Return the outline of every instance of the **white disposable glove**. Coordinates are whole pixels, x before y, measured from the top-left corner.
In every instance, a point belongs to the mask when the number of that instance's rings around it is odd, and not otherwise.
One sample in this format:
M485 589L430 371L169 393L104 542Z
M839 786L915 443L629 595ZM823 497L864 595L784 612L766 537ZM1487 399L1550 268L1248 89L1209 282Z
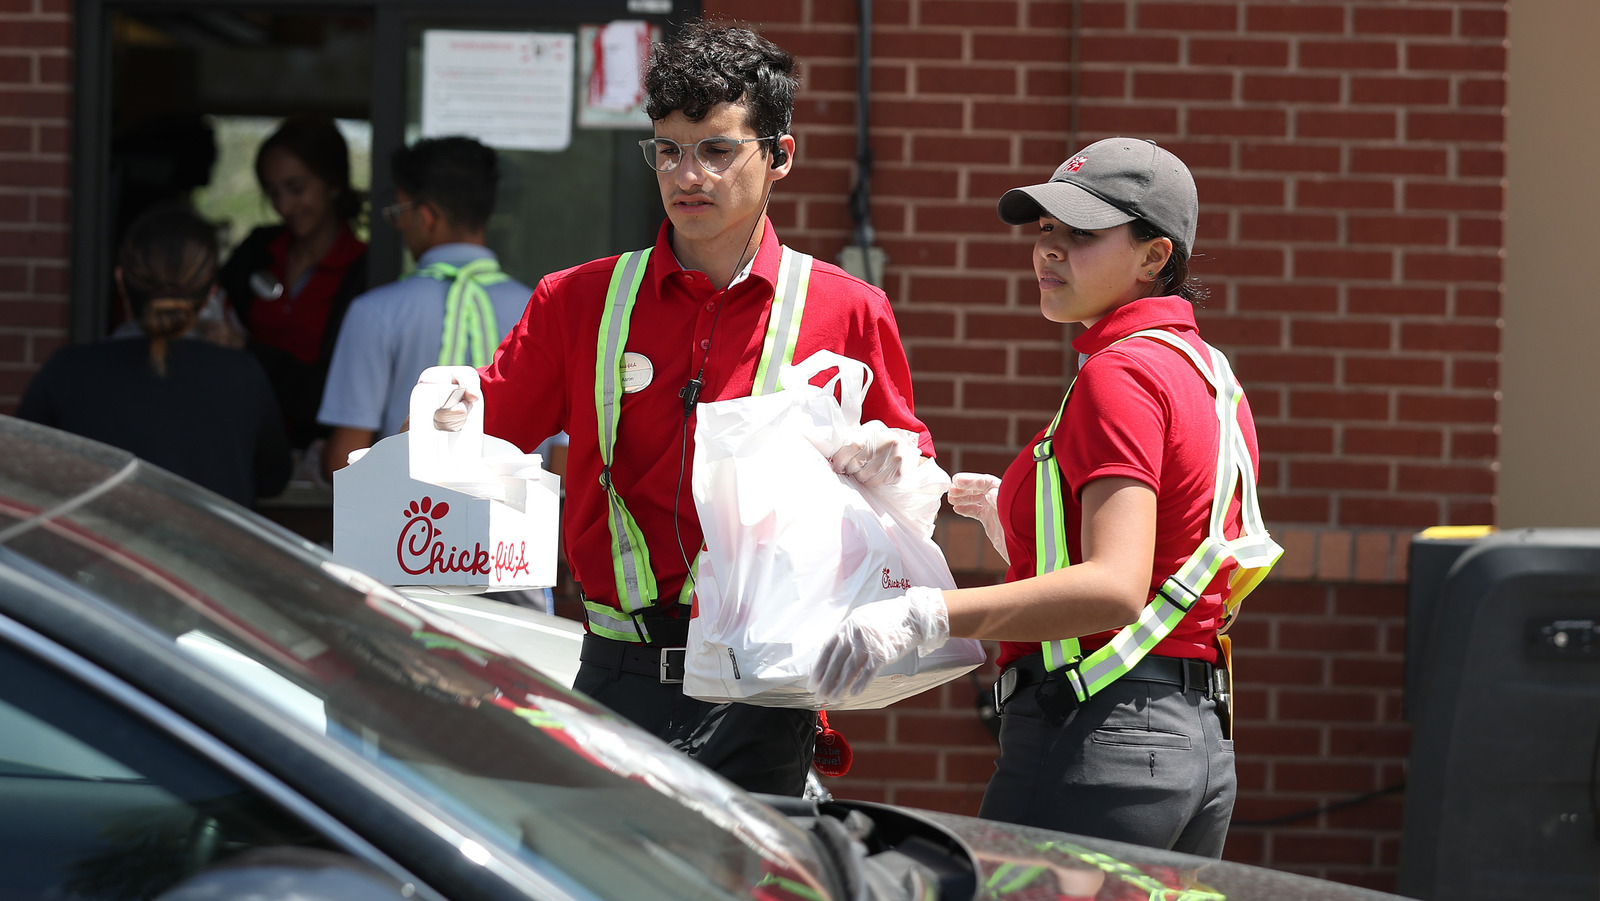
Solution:
M1002 558L1009 564L1009 558L1004 533L999 520L997 501L1000 479L988 474L960 472L952 476L951 486L947 495L955 513L976 520L982 524L991 543Z
M434 412L433 417L434 428L443 431L460 431L467 419L470 408L480 399L476 394L466 391L451 370L470 367L436 366L425 369L419 376L418 384L438 384L455 386L453 390Z
M914 649L933 650L943 645L949 637L948 610L940 589L920 586L909 589L906 595L867 604L853 610L825 644L812 670L809 688L825 706L847 695L857 695L868 686L882 668Z
M829 459L835 473L849 475L862 485L869 486L894 483L899 479L902 466L901 443L904 432L889 427L879 420L871 420L852 431L851 439L842 445Z

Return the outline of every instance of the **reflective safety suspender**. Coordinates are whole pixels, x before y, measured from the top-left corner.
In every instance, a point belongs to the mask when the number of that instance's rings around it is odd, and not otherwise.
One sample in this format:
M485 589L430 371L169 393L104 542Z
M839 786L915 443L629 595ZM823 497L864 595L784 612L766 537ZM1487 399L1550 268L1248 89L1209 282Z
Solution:
M1220 436L1208 535L1194 553L1160 586L1135 623L1125 626L1103 647L1083 658L1077 638L1042 643L1044 662L1048 671L1065 670L1064 677L1082 703L1129 671L1174 629L1219 571L1229 560L1238 564L1224 592L1225 630L1245 597L1263 580L1283 551L1269 536L1260 513L1255 474L1244 434L1238 423L1238 408L1244 394L1224 354L1207 344L1204 357L1184 339L1162 329L1137 331L1115 343L1138 337L1155 339L1184 354L1212 388ZM1052 438L1062 419L1071 386L1045 436L1034 448L1036 479L1036 575L1070 566L1067 549L1063 479L1056 464ZM1242 533L1228 540L1225 531L1229 503L1237 490L1241 496Z
M657 586L643 534L612 482L611 472L620 417L622 364L632 313L646 271L651 248L622 254L613 270L600 325L595 377L595 396L602 469L599 482L608 497L608 525L612 539L612 558L619 609L585 598L586 615L591 631L601 636L622 641L650 642L649 630L638 614L657 603ZM808 289L813 257L783 248L767 330L752 392L755 396L777 391L779 367L792 362ZM687 603L693 590L693 578L686 578L677 602Z
M1174 886L1114 857L1063 841L1050 841L1034 845L1034 850L1045 863L1021 862L1005 862L996 867L986 879L985 886L991 894L1001 897L1033 888L1038 879L1050 871L1049 854L1060 854L1093 867L1137 890L1139 896L1152 901L1226 901L1224 893L1202 886ZM1062 886L1056 886L1059 895Z
M481 258L459 266L438 262L415 271L413 275L449 282L438 365L470 365L481 368L487 364L500 339L495 314L485 286L508 281L510 277L501 271L497 261L491 258Z

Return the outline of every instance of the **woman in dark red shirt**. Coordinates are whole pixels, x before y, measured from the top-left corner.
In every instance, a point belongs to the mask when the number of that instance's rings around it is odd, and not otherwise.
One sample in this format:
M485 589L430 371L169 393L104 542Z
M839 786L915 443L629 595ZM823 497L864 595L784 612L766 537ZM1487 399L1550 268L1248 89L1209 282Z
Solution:
M363 209L363 198L351 185L348 147L334 122L326 117L288 118L258 149L255 169L263 192L284 222L255 230L232 254L220 277L231 305L249 332L249 347L266 369L283 410L292 447L303 451L325 432L315 420L335 339L349 302L366 289L366 245L355 236L352 226Z
M1001 754L979 813L988 818L1217 857L1221 855L1237 787L1226 706L1229 700L1226 643L1218 634L1229 612L1280 553L1261 524L1255 497L1256 439L1251 413L1224 357L1201 342L1192 307L1204 294L1187 274L1199 208L1194 180L1179 158L1147 141L1115 137L1092 144L1062 164L1048 183L1009 190L998 203L1001 219L1038 228L1033 257L1042 314L1051 322L1080 323L1078 374L1055 420L1028 443L1003 477L957 474L949 496L956 512L979 519L1010 567L1003 585L944 591L925 587L854 610L820 656L812 683L824 699L862 688L883 664L915 648L932 649L951 635L1000 641Z

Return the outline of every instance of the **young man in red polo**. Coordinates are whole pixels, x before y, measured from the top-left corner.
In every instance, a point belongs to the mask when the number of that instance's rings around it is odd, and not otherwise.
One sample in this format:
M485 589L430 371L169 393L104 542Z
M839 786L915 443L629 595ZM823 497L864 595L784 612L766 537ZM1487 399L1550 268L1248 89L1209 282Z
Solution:
M681 692L682 664L692 593L691 563L703 540L690 489L696 404L768 391L779 366L827 349L863 361L875 374L861 417L883 425L832 458L834 468L870 485L899 478L893 428L916 433L924 455L934 454L930 435L914 413L910 372L885 293L831 265L782 247L765 211L773 186L795 166L795 141L789 130L796 84L793 56L749 30L698 23L655 48L644 86L656 136L641 142L645 163L655 170L667 218L652 249L582 264L545 277L491 364L482 370L486 432L530 450L560 430L570 437L563 529L570 567L583 592L588 627L575 686L749 790L796 795L803 791L817 730L813 711L701 702ZM434 418L445 428L460 406Z

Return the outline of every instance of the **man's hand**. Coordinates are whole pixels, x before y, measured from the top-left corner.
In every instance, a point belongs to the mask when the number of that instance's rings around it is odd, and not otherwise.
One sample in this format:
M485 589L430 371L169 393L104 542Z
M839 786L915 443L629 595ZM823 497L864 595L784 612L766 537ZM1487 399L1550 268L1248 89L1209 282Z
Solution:
M811 671L810 688L824 705L863 691L883 668L915 648L933 650L943 645L949 636L948 612L941 589L919 586L909 589L906 595L867 604L852 611L833 636L828 639Z
M1003 559L1009 564L1009 557L997 509L997 496L1001 480L991 475L965 472L954 474L947 496L956 514L977 520L982 524L991 543Z
M432 417L434 428L443 431L460 431L467 420L471 406L479 401L479 396L464 389L454 370L471 367L437 366L425 369L418 378L418 384L436 384L453 386L453 390L434 412Z
M855 429L851 440L842 445L829 459L835 473L849 475L862 485L869 486L894 483L900 478L902 465L901 445L903 432L890 428L880 421L872 420Z

